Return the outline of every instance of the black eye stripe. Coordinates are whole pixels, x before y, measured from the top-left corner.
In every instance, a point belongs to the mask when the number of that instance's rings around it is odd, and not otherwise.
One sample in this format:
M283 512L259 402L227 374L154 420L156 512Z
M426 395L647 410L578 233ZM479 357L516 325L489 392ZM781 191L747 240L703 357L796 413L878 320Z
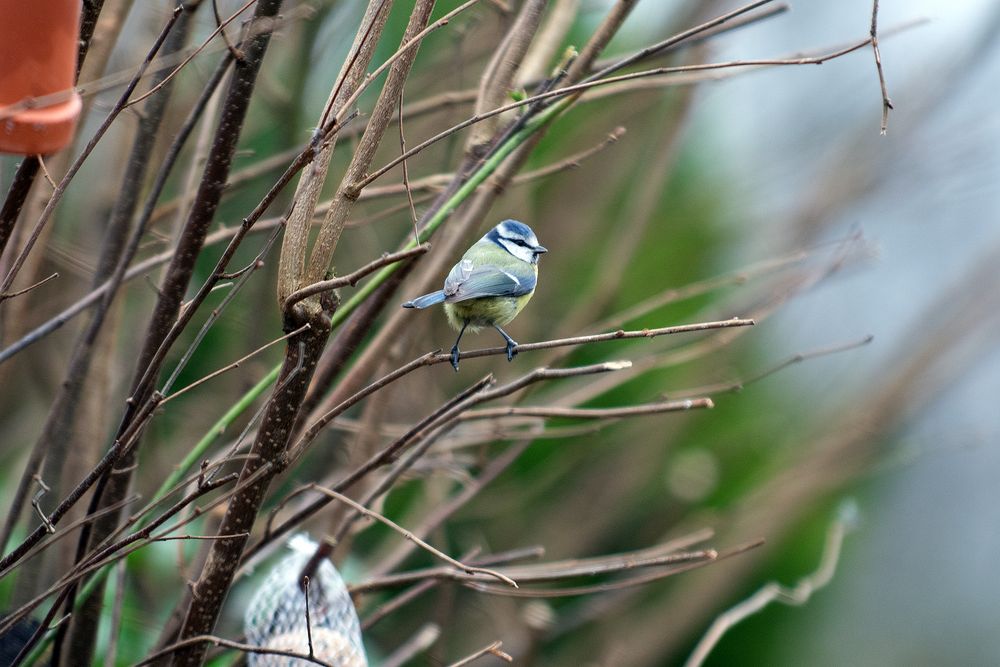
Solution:
M530 243L526 240L522 238L518 237L500 236L505 241L507 241L519 246L530 249L533 249L534 245Z

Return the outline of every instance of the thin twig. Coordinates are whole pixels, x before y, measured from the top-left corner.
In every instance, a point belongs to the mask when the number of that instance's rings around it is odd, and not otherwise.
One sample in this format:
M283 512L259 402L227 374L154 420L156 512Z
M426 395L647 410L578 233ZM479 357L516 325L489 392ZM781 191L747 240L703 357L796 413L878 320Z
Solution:
M54 180L49 171L45 163L44 157L40 155L35 156L39 163L42 172L45 179L53 190L57 189L57 184Z
M237 360L211 373L172 393L162 400L161 405L165 404L192 389L230 370L237 368L243 363L266 349L280 342L295 336L309 329L309 323L304 325L280 337L270 341Z
M752 319L733 318L728 320L716 321L687 325L627 331L621 330L600 334L572 337L517 345L514 349L517 353L561 347L574 346L616 340L623 340L641 338L651 338L667 335L728 328L753 326L756 322ZM459 359L465 359L506 354L506 347L493 347L460 352ZM429 363L437 363L450 362L450 355L440 352L434 355Z
M405 191L410 211L411 219L413 223L414 239L414 243L419 246L419 234L417 226L418 220L411 188L408 170L408 163L404 160L401 165L402 169L402 184ZM404 89L401 85L399 89L399 94L397 103L398 117L398 130L400 149L400 154L405 154L406 147L403 124L404 116L403 109L404 97Z
M55 272L45 278L25 288L12 292L0 293L0 302L22 295L35 289L54 279L58 278L60 274Z
M550 418L585 419L615 419L625 417L655 414L666 412L685 411L693 409L708 409L715 406L710 398L695 398L630 406L619 408L590 409L586 408L565 408L541 406L537 407L513 406L481 409L465 413L458 419L463 420L483 419L514 416L522 416Z
M40 506L40 498L51 489L49 487L39 475L35 474L33 478L40 488L33 496L31 503L44 527L49 534L54 534L56 530L43 511Z
M219 31L226 46L234 60L241 61L243 57L239 50L236 47L230 40L225 30L218 5L218 0L212 0L212 8L218 31Z
M878 31L877 24L878 16L879 0L873 0L873 4L870 31L870 42L872 46L881 91L882 101L882 117L880 131L881 135L886 136L889 111L894 108L888 94L886 81L884 75L880 52L878 41Z
M496 641L491 644L456 662L451 663L448 667L462 667L471 663L482 657L489 655L496 657L508 663L512 663L513 659L510 655L500 650L502 645L502 641Z
M343 287L356 285L360 280L385 266L424 254L430 249L431 245L426 243L413 248L393 253L384 253L377 259L347 275L315 283L302 288L289 295L284 304L283 309L287 310L296 303L307 298L320 293Z
M745 619L761 611L770 603L777 602L790 606L802 606L809 601L813 593L829 584L836 571L845 535L852 530L856 522L856 508L848 502L840 509L840 516L829 526L826 542L819 566L813 573L802 579L793 587L787 587L774 582L767 584L750 597L734 606L717 617L685 663L685 667L700 667L727 631Z
M874 336L868 335L859 340L828 346L805 352L795 354L772 366L744 380L721 383L665 394L664 399L668 396L674 399L683 398L687 396L707 394L714 394L740 391L748 385L758 382L789 367L808 360L852 350L866 345L874 341Z
M301 660L327 667L339 667L337 665L314 656L283 649L272 649L234 641L212 635L198 635L183 639L149 655L144 659L136 663L135 667L152 664L180 649L207 643L213 645L238 650L245 653L251 653L259 655L272 655Z
M304 593L305 607L305 614L307 641L309 654L310 657L314 656L314 650L311 627L310 600L310 590L309 592L310 578L306 575L302 580L302 589Z
M129 102L126 106L132 106L141 102L157 92L164 86L196 57L218 35L224 32L225 27L258 1L256 0L248 0L243 6L238 9L228 18L217 26L209 36L196 48L187 56L159 83L148 91ZM232 48L227 38L226 43L227 48ZM238 61L242 58L234 58Z
M351 507L358 512L370 518L378 520L399 533L406 539L414 542L432 555L467 574L486 576L500 581L513 588L518 588L517 583L512 579L495 570L467 565L447 555L400 526L386 517L365 507L344 495L332 490L315 484L313 488L317 491L343 503Z

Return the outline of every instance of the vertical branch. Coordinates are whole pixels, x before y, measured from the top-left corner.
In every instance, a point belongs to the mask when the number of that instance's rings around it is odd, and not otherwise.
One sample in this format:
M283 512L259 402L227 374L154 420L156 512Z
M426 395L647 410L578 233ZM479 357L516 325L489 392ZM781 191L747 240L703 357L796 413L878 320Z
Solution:
M163 356L158 354L162 343L178 317L180 306L194 270L194 266L220 201L259 72L270 41L272 23L282 4L282 0L259 0L243 46L243 59L237 62L223 104L223 111L196 196L172 260L159 291L159 296L144 339L135 372L129 409L119 428L121 433L132 427L136 410L147 403ZM116 470L107 470L91 499L90 514L116 505L126 496L131 481L138 442L119 457ZM118 512L107 512L82 533L77 549L78 557L85 553L91 537L98 542L112 531L118 522Z
M288 344L278 388L269 401L250 456L241 473L239 485L245 489L231 500L219 529L219 536L238 535L213 542L209 556L192 591L192 596L178 640L182 642L191 637L211 632L220 613L246 542L249 528L253 525L271 479L285 464L285 450L303 399L330 331L329 304L320 297L298 302L284 312L286 326L310 325L308 332L291 339ZM416 48L409 50L394 62L366 129L338 192L339 196L323 229L343 223L357 197L349 192L355 181L363 176L394 113L401 89L408 75L416 54ZM344 77L357 76L349 90L357 90L384 22L384 15L380 21L371 21L359 30L358 53L351 56ZM403 39L408 42L427 25L435 0L420 0L415 6ZM198 664L204 654L204 648L191 647L177 653L173 661L179 665ZM311 209L311 191L300 183L300 193L296 198L296 210ZM343 103L337 91L331 95L331 104ZM384 2L379 11L388 11ZM329 105L323 116L332 112Z
M0 258L2 258L5 248L13 233L15 225L23 208L36 176L40 169L40 159L36 156L24 157L17 169L0 211Z
M417 54L417 46L406 50L391 66L384 86L372 112L371 117L324 220L310 258L306 278L307 284L325 279L346 220L361 192L359 182L365 177L384 134L395 113L402 90ZM417 0L401 42L401 47L413 39L427 26L435 0Z
M195 199L165 277L159 288L159 297L148 327L136 368L132 389L140 396L148 392L148 387L138 387L141 378L155 376L157 368L147 369L165 336L176 318L210 225L218 208L255 85L271 36L271 23L282 5L282 0L259 0L243 49L244 58L236 64L223 104L223 110Z
M873 5L871 18L870 31L871 44L879 80L882 99L882 117L880 131L881 135L886 136L889 111L894 108L888 94L887 87L884 75L880 52L878 41L878 16L879 0L873 0Z
M328 317L322 314L311 321L311 328L290 339L276 390L269 401L254 443L237 483L238 492L231 499L218 530L219 539L214 540L201 574L192 589L192 597L177 641L212 632L230 587L241 555L271 479L282 469L285 450L296 414L296 408L304 395L317 360L330 331ZM206 647L202 645L178 650L172 662L176 665L199 665L203 659Z
M500 106L504 103L513 86L514 78L531 44L539 25L547 0L525 0L512 26L495 52L482 77L475 109L476 115ZM474 126L466 145L466 154L478 159L484 156L501 122L501 116L495 116Z
M579 9L580 0L554 0L545 21L540 28L538 36L529 49L519 70L516 82L517 86L527 86L529 82L542 80L546 78L558 51L575 20Z
M99 336L112 309L116 292L113 286L120 283L124 271L136 251L146 224L142 217L137 219L130 234L130 222L135 216L150 160L173 87L172 81L168 81L169 69L159 69L149 86L160 90L145 103L117 199L108 226L98 268L92 283L93 289L110 280L112 287L98 305L76 342L64 379L35 448L46 457L43 477L58 483L57 489L66 488L81 469L86 469L88 452L78 433L78 419ZM61 633L68 627L70 650L65 653L66 660L78 661L93 654L100 615L101 590L90 598L86 612L74 614L68 625L60 628ZM182 13L165 46L166 54L179 52L186 44L199 1L187 3L188 10ZM67 571L72 565L73 554L61 549L57 571ZM163 179L158 178L149 197L154 201L162 189ZM176 156L176 151L171 151L163 166L168 172ZM182 127L179 140L181 145L187 135ZM107 522L113 525L115 514L110 514ZM213 77L211 84L217 83L219 78Z
M288 218L282 244L279 262L277 294L279 303L283 303L290 294L303 285L310 227L321 190L324 184L336 141L336 134L332 140L322 146L314 159L301 176L294 195L295 206ZM386 0L370 0L351 49L326 102L317 126L321 129L329 118L337 117L346 101L350 98L363 79L366 70L374 54L375 48L387 20L391 3Z

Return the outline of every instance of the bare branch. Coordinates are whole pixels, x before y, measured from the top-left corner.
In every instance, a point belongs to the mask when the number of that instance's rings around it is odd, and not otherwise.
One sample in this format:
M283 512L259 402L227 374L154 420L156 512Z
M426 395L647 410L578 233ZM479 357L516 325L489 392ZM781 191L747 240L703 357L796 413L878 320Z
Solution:
M287 340L307 330L311 326L305 323L303 326L290 332L263 345L237 360L217 370L166 396L161 403L162 405L214 378L228 371L239 367L241 364L265 350L280 342Z
M767 584L753 595L728 610L717 617L685 663L685 667L699 667L705 660L727 631L740 622L764 609L769 603L776 602L791 606L802 606L809 601L813 593L825 587L832 579L836 571L845 535L852 530L856 521L856 508L850 503L841 508L840 516L832 523L827 532L827 539L820 563L815 572L799 581L794 587L786 587L774 582Z
M581 345L616 340L623 340L641 338L651 338L667 335L718 329L746 327L755 325L755 320L749 319L734 318L729 320L715 321L696 324L628 331L620 330L608 333L573 337L518 345L514 348L518 353L538 350ZM460 352L459 359L465 359L506 354L506 347L494 347ZM450 362L450 355L438 352L434 355L430 363Z
M393 253L385 253L379 258L351 273L337 278L321 281L297 290L288 296L283 305L283 310L288 310L296 303L311 296L342 287L353 286L365 277L385 266L424 254L431 248L430 244L424 244L413 248Z
M238 650L245 653L251 653L261 655L272 655L301 660L326 667L339 667L335 664L325 661L310 654L306 654L284 649L272 649L234 641L212 635L198 635L183 639L151 654L136 664L136 667L153 664L161 659L171 655L181 649L207 644Z
M19 296L29 292L37 288L54 279L58 278L60 274L55 272L50 275L25 288L12 292L8 292L0 293L0 304L5 300Z
M878 16L879 0L873 0L873 5L871 18L870 37L870 42L872 46L881 91L882 101L882 117L880 131L880 135L886 135L889 112L893 106L888 94L881 58L878 41L878 31L877 24Z
M464 564L437 549L386 517L365 507L344 495L330 489L314 485L315 490L349 506L358 512L370 518L378 520L402 535L406 539L415 543L432 555L465 573L479 580L484 576L498 580L511 587L518 588L517 583L512 579L494 570Z
M710 398L691 399L663 402L617 408L593 409L580 408L536 407L513 406L482 409L468 412L461 416L459 420L487 419L511 416L578 419L616 419L626 417L655 414L666 412L685 411L693 409L708 409L715 406Z
M482 657L489 655L500 659L505 662L512 663L513 659L510 655L500 650L502 645L502 641L496 641L491 644L456 662L451 663L448 667L463 667L477 660Z

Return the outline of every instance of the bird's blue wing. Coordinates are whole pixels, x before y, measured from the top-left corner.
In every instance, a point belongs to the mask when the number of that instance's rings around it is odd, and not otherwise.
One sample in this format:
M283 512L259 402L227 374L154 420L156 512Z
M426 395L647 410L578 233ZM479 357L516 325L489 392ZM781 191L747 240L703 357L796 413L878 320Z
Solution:
M537 278L533 271L518 272L494 266L474 267L469 260L464 260L455 266L446 280L444 289L445 301L451 303L486 297L515 297L530 293L536 286Z

